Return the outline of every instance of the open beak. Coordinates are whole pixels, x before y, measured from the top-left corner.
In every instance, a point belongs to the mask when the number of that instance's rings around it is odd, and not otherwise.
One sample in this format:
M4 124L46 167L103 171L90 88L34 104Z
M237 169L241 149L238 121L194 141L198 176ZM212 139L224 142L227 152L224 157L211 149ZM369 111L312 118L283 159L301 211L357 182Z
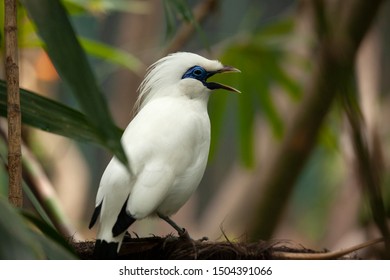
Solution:
M232 87L218 83L214 82L206 82L206 86L211 90L219 89L223 89L234 92L238 93L242 93L240 91ZM238 69L230 66L224 66L224 67L214 72L211 72L207 78L208 78L216 74L221 73L238 72L242 72Z

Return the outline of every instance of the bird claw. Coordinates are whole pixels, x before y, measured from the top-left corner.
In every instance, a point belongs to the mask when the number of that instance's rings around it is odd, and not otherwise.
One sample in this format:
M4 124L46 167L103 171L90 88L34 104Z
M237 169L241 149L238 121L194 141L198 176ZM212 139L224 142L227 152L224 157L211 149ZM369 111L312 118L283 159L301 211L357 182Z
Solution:
M205 236L199 239L195 240L191 238L188 232L185 228L182 228L182 231L178 232L179 236L179 238L180 238L187 241L196 242L201 242L208 241L209 239L209 238Z
M167 243L176 241L178 238L172 235L168 235L167 237L166 235L164 242L163 240L162 249L165 250L166 248Z
M168 235L165 239L162 245L162 249L164 250L166 249L166 245L170 242L172 242L180 240L190 243L192 245L194 253L194 259L197 259L198 255L197 243L199 242L203 242L209 240L209 238L207 237L203 237L197 240L192 239L189 234L187 230L184 228L182 228L181 231L178 231L178 237L172 235Z
M125 233L123 241L127 241L125 242L130 241L132 240L132 237L130 233L126 231L126 233Z

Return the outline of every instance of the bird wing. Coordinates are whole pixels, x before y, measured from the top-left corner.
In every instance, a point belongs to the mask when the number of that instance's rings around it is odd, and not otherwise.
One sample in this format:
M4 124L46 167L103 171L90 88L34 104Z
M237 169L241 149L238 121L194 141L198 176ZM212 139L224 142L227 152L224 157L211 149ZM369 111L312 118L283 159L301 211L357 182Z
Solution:
M111 221L115 219L119 212L121 207L131 191L131 187L133 183L127 169L123 166L121 162L114 157L110 162L106 168L102 176L96 198L95 208L89 225L89 229L93 227L100 215L101 220Z
M148 165L141 173L137 179L130 196L127 205L127 212L136 219L141 219L155 212L155 210L165 198L173 184L175 179L175 173L168 167L162 167L159 165Z

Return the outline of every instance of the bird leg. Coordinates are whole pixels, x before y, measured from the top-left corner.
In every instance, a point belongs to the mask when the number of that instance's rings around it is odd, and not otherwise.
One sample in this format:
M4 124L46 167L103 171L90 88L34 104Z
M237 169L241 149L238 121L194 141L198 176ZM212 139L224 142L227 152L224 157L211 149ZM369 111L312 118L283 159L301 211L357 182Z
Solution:
M198 252L195 241L190 237L187 230L178 226L174 221L167 216L158 213L158 216L165 221L170 225L178 232L179 238L181 238L185 240L186 241L191 243L194 250L194 259L197 259ZM169 242L171 238L167 238L164 242L163 247L164 249L167 241Z
M171 219L167 216L163 215L159 213L158 212L158 216L166 222L175 229L178 233L179 237L183 238L184 239L191 240L191 239L186 229L180 227Z
M187 230L184 228L179 227L174 221L167 216L166 216L159 213L157 215L166 222L174 228L178 233L179 237L187 240L191 240L192 242L192 238L189 235ZM202 237L202 238L198 240L196 240L201 242L209 240L208 239L208 237Z

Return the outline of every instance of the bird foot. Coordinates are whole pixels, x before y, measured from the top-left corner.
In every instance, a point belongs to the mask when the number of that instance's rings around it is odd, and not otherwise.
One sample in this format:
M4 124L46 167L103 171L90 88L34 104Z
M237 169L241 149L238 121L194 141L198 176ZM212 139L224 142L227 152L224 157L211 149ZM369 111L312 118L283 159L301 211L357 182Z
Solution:
M181 228L181 230L177 232L179 236L178 237L171 235L167 236L164 241L162 247L164 250L166 247L166 246L169 242L173 242L181 240L187 243L191 244L192 247L194 252L194 259L197 259L198 255L197 243L199 242L203 242L209 240L209 238L207 237L203 237L197 240L192 239L189 234L187 230L183 228Z
M179 238L180 238L187 241L195 242L199 242L208 241L209 239L209 238L205 236L199 239L195 240L191 238L188 232L185 228L182 228L182 231L178 231Z
M171 242L174 242L178 240L178 237L174 236L170 234L171 235L166 236L164 240L162 245L162 249L164 250L166 249L166 245Z
M181 231L178 231L179 238L183 239L184 240L192 240L192 239L189 234L187 230L184 228L182 228Z

